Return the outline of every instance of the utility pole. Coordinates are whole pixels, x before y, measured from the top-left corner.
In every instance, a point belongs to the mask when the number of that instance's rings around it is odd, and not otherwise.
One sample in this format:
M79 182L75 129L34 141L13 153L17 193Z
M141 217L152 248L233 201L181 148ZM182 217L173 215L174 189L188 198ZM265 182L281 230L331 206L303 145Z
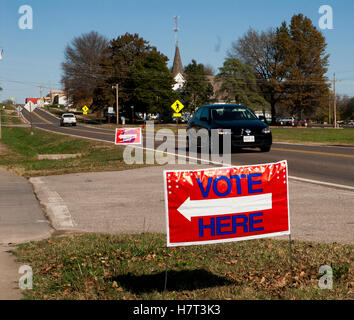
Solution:
M30 107L30 135L33 135L33 131L31 130L33 130L32 115L32 102L29 103Z
M50 104L52 104L52 83L50 79L49 85L50 89L49 94L50 100ZM67 96L67 102L69 99L68 94ZM49 106L47 106L47 110L49 110Z
M115 87L116 91L116 123L118 126L119 122L119 101L118 103L119 95L119 85L118 83L114 86L112 86L113 90Z
M337 103L336 94L336 76L334 72L333 86L334 96L333 106L334 110L333 109L334 113L334 128L337 128L337 124L336 107L336 101Z

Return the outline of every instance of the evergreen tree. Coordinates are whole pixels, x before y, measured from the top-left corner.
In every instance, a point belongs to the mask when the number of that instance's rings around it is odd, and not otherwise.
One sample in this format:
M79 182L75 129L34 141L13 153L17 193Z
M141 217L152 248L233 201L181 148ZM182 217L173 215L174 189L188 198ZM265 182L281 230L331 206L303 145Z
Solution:
M251 68L251 67L244 65L239 59L233 58L227 58L222 67L219 69L220 71L216 78L217 81L221 82L219 93L221 99L227 102L234 102L238 104L242 104L247 106L254 110L257 109L268 109L268 104L265 100L262 95L259 94L259 89L257 85L257 80Z
M172 74L170 73L165 60L161 55L155 52L151 52L142 59L137 61L131 68L129 86L132 90L131 95L132 93L131 103L136 107L135 110L144 113L160 113L161 117L166 120L171 118L172 109L170 107L173 102L177 99L177 95L172 89L174 82Z
M213 94L213 87L207 77L203 64L198 64L194 59L190 64L186 66L184 70L184 74L186 82L181 92L181 96L185 104L187 110L191 111L195 111L199 106L205 104L209 102Z
M350 99L349 97L338 97L337 104L339 111L341 120L354 120L354 97Z
M131 69L136 62L142 59L147 55L153 52L157 54L167 63L167 57L157 51L156 47L150 46L149 42L138 36L138 34L131 34L127 33L110 41L105 57L101 61L101 66L103 70L102 80L96 91L95 102L98 106L111 105L115 105L116 101L115 90L112 89L118 82L119 86L119 104L122 109L128 113L131 113L129 109L133 98L132 93L134 88L131 87L131 81L130 77L131 73Z
M325 76L327 69L329 56L326 53L326 44L325 39L321 32L317 30L309 18L305 17L301 14L292 17L291 22L288 27L285 21L277 31L277 36L276 43L282 58L282 69L285 76L285 89L284 87L285 96L283 101L286 103L291 114L304 115L312 115L314 111L324 105L328 106L329 85Z

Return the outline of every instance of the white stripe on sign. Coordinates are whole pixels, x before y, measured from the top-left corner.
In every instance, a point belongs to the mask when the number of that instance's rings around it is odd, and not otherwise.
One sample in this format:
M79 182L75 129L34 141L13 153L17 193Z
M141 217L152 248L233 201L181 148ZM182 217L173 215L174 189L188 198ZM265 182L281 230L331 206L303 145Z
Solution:
M238 197L218 199L196 200L191 201L189 197L178 209L178 210L184 217L190 221L192 217L200 217L220 215L241 213L259 211L272 209L272 193L258 195Z
M138 136L136 135L120 135L119 138L122 139L130 139L134 138L134 139Z

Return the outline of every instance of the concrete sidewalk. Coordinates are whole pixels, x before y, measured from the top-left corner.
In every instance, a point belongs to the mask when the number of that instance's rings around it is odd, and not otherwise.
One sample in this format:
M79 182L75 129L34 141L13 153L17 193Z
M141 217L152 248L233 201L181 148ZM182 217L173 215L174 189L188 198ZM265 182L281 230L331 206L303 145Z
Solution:
M50 236L53 229L50 227L49 222L44 215L33 192L32 186L27 179L17 176L5 170L0 170L0 271L0 300L7 299L20 299L22 295L18 287L18 280L21 276L18 272L19 265L15 261L14 257L9 251L15 248L12 245L33 240L39 240Z
M35 196L31 185L27 179L15 175L8 171L0 170L0 244L17 243L21 243L33 240L37 240L45 238L49 236L52 230L47 219L44 215Z
M77 230L89 232L116 233L166 232L163 184L163 170L170 169L184 169L201 168L201 166L176 166L149 167L132 170L112 172L71 174L67 175L36 178L30 179L38 198L46 211L54 227L59 230ZM292 239L328 242L353 243L354 239L353 227L354 223L353 211L354 203L354 196L353 192L297 181L290 180L290 210Z

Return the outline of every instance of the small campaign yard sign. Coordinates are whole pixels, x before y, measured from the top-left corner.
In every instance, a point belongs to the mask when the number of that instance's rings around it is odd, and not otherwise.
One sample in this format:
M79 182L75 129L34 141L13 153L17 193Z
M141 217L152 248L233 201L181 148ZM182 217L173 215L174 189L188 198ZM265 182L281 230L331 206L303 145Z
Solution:
M127 128L123 129L121 128L117 128L116 130L115 143L117 145L126 145L141 144L142 141L141 128Z
M288 172L287 161L282 161L277 163L198 170L192 170L164 171L166 219L167 231L167 247L238 241L284 235L290 235L289 198L288 193Z

